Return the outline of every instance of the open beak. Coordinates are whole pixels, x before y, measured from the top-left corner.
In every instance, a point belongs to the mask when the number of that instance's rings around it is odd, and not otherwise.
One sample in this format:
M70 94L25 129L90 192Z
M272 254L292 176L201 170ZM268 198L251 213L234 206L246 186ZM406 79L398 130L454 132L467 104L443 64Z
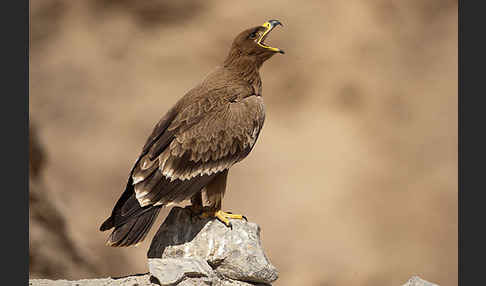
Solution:
M284 54L284 51L278 48L270 47L272 46L267 46L264 42L268 35L275 27L279 25L283 26L283 25L280 21L276 20L269 20L262 25L265 29L265 30L256 43L260 46L266 49L268 49L275 52Z

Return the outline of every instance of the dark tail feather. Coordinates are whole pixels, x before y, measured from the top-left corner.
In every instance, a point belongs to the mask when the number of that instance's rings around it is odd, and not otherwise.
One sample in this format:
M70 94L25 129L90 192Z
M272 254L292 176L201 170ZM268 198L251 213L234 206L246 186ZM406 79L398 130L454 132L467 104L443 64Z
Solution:
M122 224L114 227L115 228L109 237L106 243L108 246L117 247L122 247L134 245L142 241L147 235L160 211L160 207L152 207L151 209L146 211L138 216L132 217ZM109 229L113 223L113 219L109 218L103 224L100 229Z
M111 229L113 226L114 228L114 220L112 216L111 215L108 219L107 218L100 227L99 230L101 231L105 231Z
M115 205L109 218L104 221L100 227L101 232L114 228L106 243L108 246L118 247L134 245L140 242L144 239L151 228L162 206L151 206L141 207L135 196L131 175L130 177L125 190Z

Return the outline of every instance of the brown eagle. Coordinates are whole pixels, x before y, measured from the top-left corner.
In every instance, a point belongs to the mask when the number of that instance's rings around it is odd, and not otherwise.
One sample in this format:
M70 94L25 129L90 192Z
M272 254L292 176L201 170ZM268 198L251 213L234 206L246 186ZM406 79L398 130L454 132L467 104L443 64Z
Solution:
M234 39L228 55L222 66L210 74L199 84L184 95L166 114L157 124L145 144L130 173L126 187L113 209L111 215L100 227L101 232L114 228L106 244L115 247L134 245L142 241L149 231L161 208L190 199L191 203L190 210L203 217L215 217L228 226L232 226L229 219L243 219L243 216L221 211L221 203L225 190L228 171L231 166L242 160L251 152L262 128L265 116L262 92L262 84L259 70L263 63L277 53L285 53L280 49L268 46L264 42L270 32L277 26L282 24L277 20L269 20L262 25L245 30ZM204 189L209 206L203 207L202 190Z

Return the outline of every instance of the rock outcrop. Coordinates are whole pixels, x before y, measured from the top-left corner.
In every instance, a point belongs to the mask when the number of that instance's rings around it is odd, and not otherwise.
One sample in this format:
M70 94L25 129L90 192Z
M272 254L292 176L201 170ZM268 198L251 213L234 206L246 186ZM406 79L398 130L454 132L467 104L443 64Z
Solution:
M149 269L152 275L157 278L161 285L199 285L203 282L207 285L267 285L278 279L278 271L270 262L264 252L260 237L260 229L257 224L240 220L232 220L232 229L213 219L202 219L197 216L193 216L189 209L174 207L156 234L148 251Z

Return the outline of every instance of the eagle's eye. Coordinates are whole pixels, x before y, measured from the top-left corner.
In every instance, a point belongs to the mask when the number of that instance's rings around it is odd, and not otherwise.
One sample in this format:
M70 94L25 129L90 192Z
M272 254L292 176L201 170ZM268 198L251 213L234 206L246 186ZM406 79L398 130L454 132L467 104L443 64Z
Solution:
M252 31L254 32L250 33L249 38L251 39L255 39L257 36L257 31Z

